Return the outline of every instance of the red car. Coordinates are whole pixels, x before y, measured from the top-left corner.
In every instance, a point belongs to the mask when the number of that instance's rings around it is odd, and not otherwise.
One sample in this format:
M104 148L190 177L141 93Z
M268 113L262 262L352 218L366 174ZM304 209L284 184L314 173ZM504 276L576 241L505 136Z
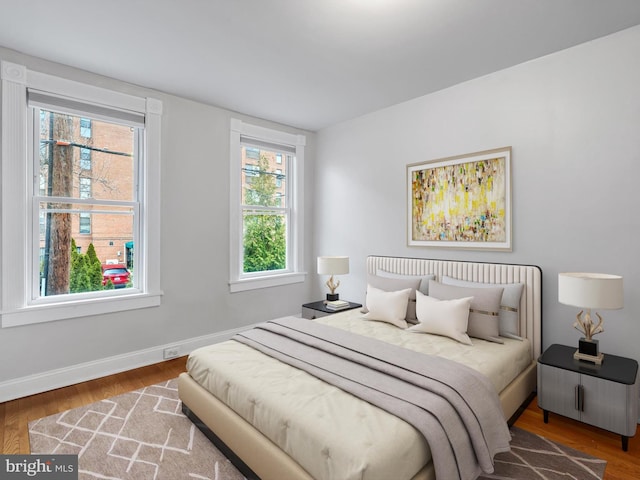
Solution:
M110 279L115 288L125 288L130 278L130 273L124 264L103 264L102 266L103 282L102 282L105 287Z

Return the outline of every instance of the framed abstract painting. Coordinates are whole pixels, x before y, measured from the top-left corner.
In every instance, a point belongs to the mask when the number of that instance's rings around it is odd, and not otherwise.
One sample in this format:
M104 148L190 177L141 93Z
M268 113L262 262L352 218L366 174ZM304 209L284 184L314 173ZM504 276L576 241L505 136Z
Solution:
M407 165L408 217L408 246L447 247L511 251L511 147L502 148Z

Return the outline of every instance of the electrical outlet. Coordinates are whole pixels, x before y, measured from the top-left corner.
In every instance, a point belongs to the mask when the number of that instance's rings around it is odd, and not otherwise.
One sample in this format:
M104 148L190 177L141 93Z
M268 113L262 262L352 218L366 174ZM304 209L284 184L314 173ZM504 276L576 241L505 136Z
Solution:
M170 348L165 348L163 352L163 358L166 359L170 359L175 358L179 356L179 347L168 347Z

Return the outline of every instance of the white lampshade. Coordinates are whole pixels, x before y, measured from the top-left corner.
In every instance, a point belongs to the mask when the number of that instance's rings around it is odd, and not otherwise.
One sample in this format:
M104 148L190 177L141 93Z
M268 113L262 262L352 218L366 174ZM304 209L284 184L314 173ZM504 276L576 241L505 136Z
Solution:
M558 280L558 301L563 304L570 305L581 308L594 309L618 309L623 308L623 277L615 275L592 273L560 273Z
M317 258L317 270L318 274L327 275L341 275L349 273L349 257L345 256L322 256Z

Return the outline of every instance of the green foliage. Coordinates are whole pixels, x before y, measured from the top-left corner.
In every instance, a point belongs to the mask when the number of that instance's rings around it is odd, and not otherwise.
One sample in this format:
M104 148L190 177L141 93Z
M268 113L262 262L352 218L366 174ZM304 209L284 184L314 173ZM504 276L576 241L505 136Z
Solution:
M286 269L286 230L285 219L280 215L269 212L255 211L244 215L243 233L244 261L243 269L245 273ZM269 160L261 153L259 161L259 174L251 179L250 190L246 191L245 203L249 205L272 206L278 206L279 199L275 195L277 189L275 179L274 172L269 171Z
M94 246L91 242L87 249L86 258L89 265L90 265L88 273L89 278L89 282L93 290L98 290L102 289L102 282L103 278L102 271L102 266L101 262L97 256L95 250Z
M245 215L244 224L244 272L253 272L286 269L286 227L282 216L266 214Z
M258 175L251 177L251 181L247 186L245 201L247 205L276 206L277 202L274 196L276 189L276 185L274 173L269 170L269 160L265 155L261 154L258 163Z
M71 251L70 288L70 293L77 293L101 290L104 288L102 284L102 274L101 263L96 254L93 244L89 244L86 254L77 253L76 241L72 238Z
M128 269L130 273L126 286L126 288L133 288L134 269L133 268L129 268L131 269ZM110 280L109 281L110 283Z

